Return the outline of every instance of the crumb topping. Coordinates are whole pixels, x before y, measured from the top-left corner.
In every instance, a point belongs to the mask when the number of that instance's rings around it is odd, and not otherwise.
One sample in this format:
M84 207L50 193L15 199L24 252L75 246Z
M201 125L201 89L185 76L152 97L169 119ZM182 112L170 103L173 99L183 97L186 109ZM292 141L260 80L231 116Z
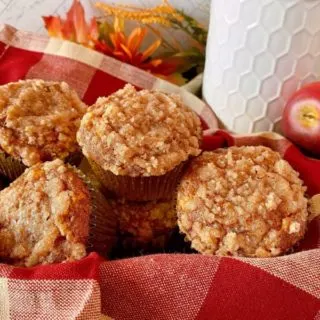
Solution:
M98 99L96 104L92 106L82 119L80 129L77 136L80 145L84 154L96 162L103 168L119 175L140 176L163 175L185 160L200 153L199 144L201 136L201 127L199 118L192 110L185 106L178 95L146 90L138 91L131 85L126 85L124 89L120 90L108 97Z
M139 242L144 243L149 242L158 236L166 234L176 227L177 221L175 206L175 201L164 201L141 203L135 203L122 201L118 200L117 202L113 201L113 206L118 215L119 223L119 230L122 235L132 237Z
M78 151L79 147L76 141L76 133L79 127L81 119L86 110L85 104L80 100L75 91L70 88L66 82L46 82L42 80L25 80L0 86L0 146L2 150L14 157L22 160L25 165L30 166L43 161L52 160L56 158L64 159L71 153Z
M85 243L87 239L90 210L89 193L88 188L72 168L66 165L60 159L55 161L38 164L26 170L24 174L17 179L7 188L0 192L0 257L11 263L28 267L40 264L59 262L70 260L77 260L86 255Z
M306 190L296 171L277 153L268 148L260 146L256 147L249 146L247 147L233 147L226 149L219 149L213 152L205 152L200 156L193 160L178 189L177 203L178 223L180 229L192 243L192 247L205 254L264 257L275 256L285 252L303 237L306 229L307 217L307 200L304 195Z

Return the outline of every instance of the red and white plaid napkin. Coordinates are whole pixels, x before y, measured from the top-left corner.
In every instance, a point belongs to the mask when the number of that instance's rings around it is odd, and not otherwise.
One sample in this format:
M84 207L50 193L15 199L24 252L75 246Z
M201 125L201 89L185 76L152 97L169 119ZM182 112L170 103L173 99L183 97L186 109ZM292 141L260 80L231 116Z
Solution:
M94 253L77 262L23 269L0 264L0 320L15 319L31 320L38 319L54 320L69 319L164 320L235 319L274 320L281 319L296 320L311 319L320 320L320 219L311 222L306 238L300 245L300 252L276 258L254 259L250 258L209 257L196 254L163 254L113 261L104 261ZM91 104L100 96L110 94L129 82L140 88L157 88L172 92L179 91L187 104L202 117L207 126L204 142L204 149L211 150L222 146L263 144L279 151L301 175L311 196L320 192L320 161L304 157L299 150L283 138L271 133L239 137L217 129L217 122L211 110L200 100L182 89L158 79L140 70L72 43L20 31L8 26L0 26L0 84L27 78L41 78L47 80L64 80L74 87L86 103Z

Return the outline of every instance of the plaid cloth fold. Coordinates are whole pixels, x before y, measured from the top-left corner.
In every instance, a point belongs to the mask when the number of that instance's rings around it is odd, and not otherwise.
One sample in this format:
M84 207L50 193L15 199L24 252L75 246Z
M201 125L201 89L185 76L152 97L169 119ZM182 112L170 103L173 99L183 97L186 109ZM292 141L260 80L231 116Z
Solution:
M104 261L94 253L77 262L23 269L0 264L0 320L17 319L31 320L36 319L89 319L146 320L251 319L267 320L274 319L320 319L320 219L312 221L305 239L300 243L300 252L285 256L267 259L257 259L202 256L198 254L163 254L113 261ZM75 44L20 31L8 26L0 26L0 84L27 78L40 78L48 80L64 80L74 87L86 103L92 104L98 96L110 94L128 82L140 88L157 88L171 92L180 92L185 102L201 116L206 125L204 149L208 150L233 145L266 145L280 152L301 175L311 195L320 193L320 161L304 157L296 147L279 135L268 133L245 136L234 135L217 129L217 122L210 108L197 98L182 89L154 77L140 70Z

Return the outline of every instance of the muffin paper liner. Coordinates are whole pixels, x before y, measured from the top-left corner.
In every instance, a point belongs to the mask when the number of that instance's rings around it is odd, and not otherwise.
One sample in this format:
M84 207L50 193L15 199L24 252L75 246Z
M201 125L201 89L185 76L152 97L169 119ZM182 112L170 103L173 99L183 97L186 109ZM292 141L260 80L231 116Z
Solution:
M90 177L86 176L83 172L78 169L74 168L74 169L87 186L89 190L91 201L91 214L89 222L89 235L87 243L87 249L89 252L94 251L98 252L101 255L106 257L110 252L114 246L117 240L117 222L116 217L112 208L109 204L107 200L98 189Z
M80 164L83 158L83 156L82 152L78 151L79 152L75 152L71 154L67 157L66 158L64 161L74 166L78 167Z
M2 151L0 151L0 175L1 175L7 178L10 182L15 180L17 178L24 172L27 167L19 160L9 155ZM79 166L83 158L83 156L81 152L77 152L70 154L64 161L74 166Z
M0 152L0 174L5 177L11 181L15 180L17 178L24 172L27 167L20 161L9 155L1 151Z
M100 167L97 163L90 159L88 159L90 166L97 177L106 189L112 191L117 196L132 201L142 201L163 200L172 198L172 195L175 191L178 183L182 175L187 162L183 162L167 173L161 176L141 177L134 177L115 175L111 171L107 171Z

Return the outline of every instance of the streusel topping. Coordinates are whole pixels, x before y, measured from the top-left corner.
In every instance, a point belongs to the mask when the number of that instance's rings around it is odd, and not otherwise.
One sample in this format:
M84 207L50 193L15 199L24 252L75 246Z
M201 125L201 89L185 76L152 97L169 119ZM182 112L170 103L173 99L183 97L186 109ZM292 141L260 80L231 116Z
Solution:
M200 153L199 144L201 137L201 129L199 117L190 109L185 106L178 95L146 90L138 91L131 85L127 85L122 89L106 98L99 98L82 119L80 129L77 136L80 145L84 154L105 169L109 170L118 175L141 176L151 176L163 175L185 160L190 156L195 156Z
M0 147L7 153L21 160L25 165L30 166L36 163L57 158L65 159L70 153L77 152L79 148L76 140L76 133L79 127L81 119L86 110L85 104L80 100L75 91L70 88L66 82L46 82L42 80L25 80L0 86Z
M89 218L91 209L88 188L82 180L72 168L66 165L60 159L55 161L38 164L26 170L24 174L17 179L7 188L0 192L0 259L17 265L28 266L81 259L86 253L86 241L88 236Z
M260 146L256 147L249 146L247 147L233 147L226 149L220 149L214 152L205 152L193 161L179 187L177 201L178 224L181 230L192 243L192 247L205 254L266 257L271 256L276 256L286 251L302 238L306 230L307 216L307 200L304 195L306 190L296 171L277 153L268 148Z

